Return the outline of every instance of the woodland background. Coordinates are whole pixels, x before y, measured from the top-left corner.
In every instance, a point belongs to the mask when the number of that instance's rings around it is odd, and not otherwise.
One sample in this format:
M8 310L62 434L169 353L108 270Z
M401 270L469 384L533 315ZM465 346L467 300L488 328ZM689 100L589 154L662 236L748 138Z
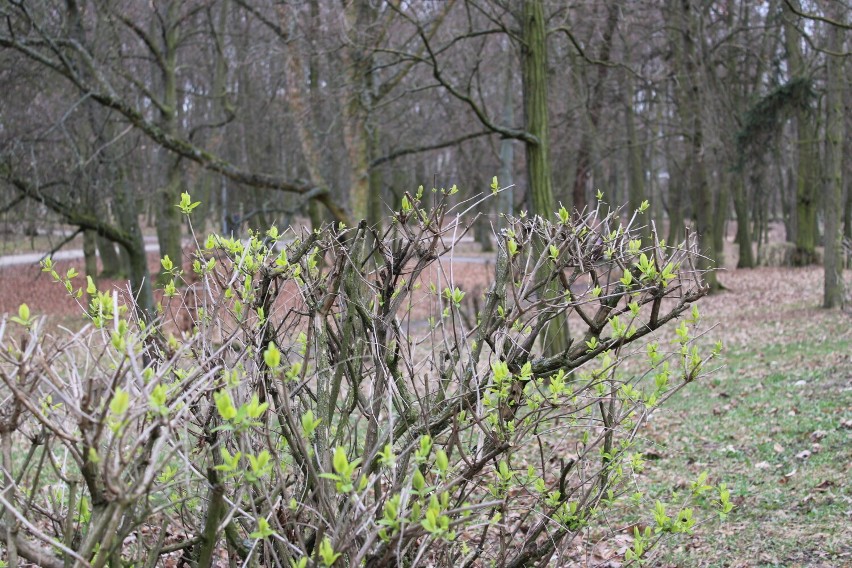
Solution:
M584 2L470 0L390 2L364 0L275 2L249 0L124 2L74 0L30 2L3 0L0 10L0 207L3 233L34 235L61 224L68 239L82 235L90 273L98 250L107 275L126 275L149 296L142 234L155 229L161 255L179 258L185 227L174 205L185 190L203 203L198 218L225 233L299 221L377 222L416 186L459 187L461 200L487 191L492 175L511 190L481 206L476 238L488 251L497 211L551 214L562 204L581 211L601 190L608 202L636 208L647 199L661 235L678 242L687 224L696 228L709 265L723 266L724 236L735 233L738 267L750 267L771 255L765 246L774 222L783 227L781 263L806 265L817 261L816 247L826 245L826 305L837 305L842 297L837 270L842 235L852 238L852 203L849 129L852 92L848 71L848 4L838 0Z
M189 224L176 206L185 191L201 204L191 214L195 236L214 232L245 238L250 228L262 235L269 227L380 224L423 184L426 208L433 188L459 187L451 202L482 201L476 208L460 207L475 230L457 250L455 281L473 299L493 281L492 264L506 213L552 216L555 211L625 205L624 212L648 207L645 217L671 245L697 232L706 267L728 270L705 273L710 287L728 289L701 301L708 327L699 342L724 342L724 366L713 370L695 393L688 389L642 431L651 499L675 495L708 469L714 483L728 483L736 509L725 523L709 523L665 553L661 566L839 566L850 562L852 332L847 311L817 309L849 303L842 276L852 250L852 89L849 0L445 0L152 0L0 0L0 252L0 279L0 314L27 303L59 327L80 328L80 308L21 252L53 253L66 270L61 251L83 251L70 267L94 278L102 290L130 281L143 308L152 310L170 276L160 258L188 260ZM592 546L589 564L620 566L633 533L615 531L615 542ZM177 548L183 536L174 532L165 545ZM493 176L504 190L489 198Z

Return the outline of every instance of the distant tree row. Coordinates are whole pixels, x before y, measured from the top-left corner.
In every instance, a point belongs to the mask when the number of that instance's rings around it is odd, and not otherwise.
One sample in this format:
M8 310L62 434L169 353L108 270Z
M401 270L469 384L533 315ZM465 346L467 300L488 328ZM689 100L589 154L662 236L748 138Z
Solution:
M632 211L647 199L656 219L668 219L668 241L681 240L684 226L693 223L709 264L719 264L730 221L735 220L740 267L755 266L773 221L783 221L787 240L795 244L794 264L812 264L818 244L825 244L826 305L836 305L841 295L837 271L841 233L852 238L852 169L847 131L852 120L847 13L841 0L701 1L689 0L571 3L553 0L458 0L421 2L221 0L156 1L51 0L35 3L0 0L0 208L8 222L20 220L35 200L49 216L42 223L60 221L82 230L91 259L96 248L109 271L126 271L137 287L148 281L141 227L155 225L161 253L179 259L185 229L174 205L185 190L205 204L203 218L223 231L287 223L300 214L314 222L377 222L410 188L458 184L464 197L487 191L492 174L515 189L487 206L485 213L527 210L551 216L560 203L581 211L602 191L608 203L628 203ZM477 237L487 246L488 226L482 223Z

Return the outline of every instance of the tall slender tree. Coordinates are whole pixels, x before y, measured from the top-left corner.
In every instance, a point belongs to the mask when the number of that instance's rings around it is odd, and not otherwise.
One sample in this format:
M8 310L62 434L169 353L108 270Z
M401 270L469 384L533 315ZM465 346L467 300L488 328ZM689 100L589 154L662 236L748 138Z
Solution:
M687 144L689 170L687 179L696 225L701 245L701 268L712 271L707 273L707 282L712 290L720 287L714 270L718 256L713 230L714 200L708 177L706 157L704 118L702 114L703 101L706 91L703 85L704 79L700 47L697 43L701 37L701 13L693 4L692 0L672 0L669 4L671 14L677 23L676 44L674 48L680 55L675 59L679 62L677 90L678 94L677 108Z
M795 174L796 253L793 262L798 265L812 264L816 259L816 247L818 230L817 219L817 190L819 175L817 142L818 138L817 123L810 109L804 108L797 108L795 118L797 160ZM783 5L784 15L784 33L787 61L791 79L808 79L809 70L801 46L803 39L795 24L796 12L799 8L797 0L780 0Z
M825 308L833 308L842 305L844 296L843 264L841 242L841 216L843 192L843 148L845 124L843 91L845 84L845 59L842 55L844 48L841 26L829 24L826 27L826 47L829 52L826 59L826 116L825 159L825 197L824 201L825 231L824 276L824 297L823 304ZM837 2L825 2L827 6L827 14L835 21L842 24L846 15Z

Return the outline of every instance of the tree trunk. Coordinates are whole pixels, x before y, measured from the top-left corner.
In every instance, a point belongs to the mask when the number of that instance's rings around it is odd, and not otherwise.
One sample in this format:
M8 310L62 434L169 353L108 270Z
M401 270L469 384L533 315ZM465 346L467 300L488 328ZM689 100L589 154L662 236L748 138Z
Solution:
M182 264L181 240L182 236L182 216L176 206L180 201L182 185L181 159L166 153L162 153L166 162L166 179L157 193L156 204L156 229L161 258L168 255L178 267ZM160 118L163 130L171 135L178 135L178 111L179 103L177 83L177 50L180 37L178 20L179 2L175 0L169 5L163 33L162 59L158 64L163 90L162 96L164 104L160 112ZM166 273L161 273L161 278L167 278Z
M514 152L514 140L504 136L500 143L500 166L498 182L501 188L505 188L498 197L498 227L502 228L506 226L503 216L510 215L514 213ZM514 99L512 55L511 45L505 37L503 47L506 59L504 83L502 118L504 124L514 124Z
M533 214L549 217L556 211L553 196L549 154L549 137L547 57L547 34L542 0L525 0L523 12L523 31L524 43L522 48L523 88L526 131L536 138L537 143L526 143L528 196ZM569 346L569 334L565 318L557 318L552 321L543 337L545 355L562 354ZM557 281L544 292L546 298L561 295Z
M796 232L795 236L796 250L793 261L797 265L811 265L816 259L815 255L817 224L816 184L818 184L816 144L817 137L816 122L807 110L798 110L795 117L797 136L797 146L798 158L795 188ZM784 32L791 78L804 76L807 72L800 45L801 37L794 24L795 16L785 0L782 4L785 11ZM789 1L797 4L796 0Z
M842 176L845 187L844 224L843 233L845 238L852 240L852 159L841 160L843 164ZM852 97L852 82L849 80L852 74L844 73L844 78L846 79L845 98L846 117L845 132L852 132ZM844 157L852 156L852 136L845 136L844 149Z
M628 147L628 194L629 214L639 209L645 198L645 173L643 165L643 154L635 125L635 115L633 105L634 88L632 78L628 73L623 86L623 93L625 109L625 116ZM648 219L639 219L642 225L641 234L644 240L650 235Z
M845 239L852 239L852 182L846 182L846 191L844 211L844 221L843 234Z
M117 279L127 278L127 274L123 260L119 252L113 242L101 236L96 236L96 243L102 265L102 270L100 277L104 278Z
M529 200L533 214L537 214L547 217L553 215L555 208L553 196L549 154L549 119L548 114L547 39L542 0L525 0L524 7L523 87L525 114L525 124L527 131L536 138L537 143L526 143L527 169Z
M844 132L845 121L843 104L844 72L844 60L838 56L826 54L826 110L825 185L824 211L825 217L824 290L824 308L833 308L842 305L844 295L842 269L841 228L840 228L843 187L842 172ZM827 25L828 52L839 53L843 51L843 43L839 26ZM841 10L833 10L833 18L838 21L846 20Z
M709 183L705 161L704 130L702 112L702 69L698 62L700 55L695 43L697 35L695 32L698 15L693 13L691 0L679 0L680 30L679 36L680 50L680 57L676 56L676 63L680 63L679 71L683 76L683 80L679 82L678 110L689 145L690 163L688 178L688 184L692 198L693 210L702 253L699 257L699 268L707 271L704 277L711 290L718 290L720 286L714 270L718 256L714 234L713 211L713 195Z
M182 214L176 206L180 201L182 186L179 158L173 158L173 162L169 168L165 185L158 191L156 219L156 230L161 257L169 256L176 266L180 266L182 262L181 235L182 221Z
M83 246L85 273L87 276L91 276L93 280L97 280L98 276L97 267L97 252L96 233L90 229L83 232Z
M788 168L785 172L781 167L779 162L778 173L779 182L781 186L780 190L782 213L784 219L785 231L785 240L788 242L795 242L797 230L796 215L796 211L793 205L795 198L795 177L792 168Z
M137 300L137 309L140 316L146 321L150 321L154 316L154 309L153 290L147 262L147 255L138 215L130 190L124 183L118 185L115 197L115 209L117 223L130 234L132 245L124 248L127 260L131 289Z
M316 135L318 129L316 113L311 112L313 108L309 100L318 101L320 96L318 63L315 58L309 58L307 72L309 79L306 92L304 81L305 72L303 58L296 44L287 47L284 53L284 71L288 106L297 118L294 122L298 142L311 184L320 187L329 187L323 172L322 153ZM317 229L326 221L326 217L316 200L311 200L307 205L309 219L313 228ZM279 12L279 21L282 25L296 26L295 17L286 10ZM318 6L315 2L311 4L312 12L311 30L318 25L314 11L318 11Z
M683 190L685 179L684 168L680 168L670 156L666 163L669 171L668 190L668 208L669 228L666 241L674 245L678 243L684 238Z
M746 190L744 173L737 171L732 174L730 180L733 185L733 192L734 206L737 222L737 226L736 241L739 247L739 256L737 268L753 268L755 264L752 246L752 238L750 230L750 225L748 199Z
M716 252L716 265L720 267L724 266L724 246L726 234L726 229L729 213L731 197L730 182L731 173L726 173L719 176L720 180L720 185L718 194L714 209L713 225L714 248Z
M368 224L375 229L379 235L381 232L382 222L385 215L384 205L382 201L382 196L384 184L382 165L369 168L369 185L368 208L367 216ZM371 149L370 152L370 157L378 156L381 150L380 139L380 131L378 125L372 124L369 132Z
M346 87L342 103L344 140L349 160L349 200L353 221L357 223L362 219L370 219L370 201L371 181L370 176L371 148L371 134L369 130L369 116L371 111L373 94L372 61L372 54L367 51L365 38L372 30L376 11L368 0L353 0L345 4L344 15L347 25L353 36L342 52L345 67Z

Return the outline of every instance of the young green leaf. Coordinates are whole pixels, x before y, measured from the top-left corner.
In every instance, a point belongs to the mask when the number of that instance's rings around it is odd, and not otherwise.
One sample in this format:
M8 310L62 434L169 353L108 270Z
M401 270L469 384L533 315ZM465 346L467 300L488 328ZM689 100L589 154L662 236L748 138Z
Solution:
M267 348L263 353L264 361L268 368L272 370L276 370L280 366L281 362L281 354L274 342L270 341Z
M319 548L319 556L323 566L330 568L342 554L336 553L333 548L330 540L326 535L321 542Z
M181 195L181 201L177 206L185 215L189 215L201 202L191 202L191 198L189 193L183 192Z
M234 405L230 395L227 391L223 390L214 393L214 400L219 414L226 421L231 420L237 416L237 410Z
M257 521L257 530L249 534L249 537L253 539L265 539L274 534L274 532L271 528L268 522L265 517L260 517Z
M119 417L125 414L129 407L130 399L129 394L120 387L116 389L115 394L110 404L110 411L114 416Z

